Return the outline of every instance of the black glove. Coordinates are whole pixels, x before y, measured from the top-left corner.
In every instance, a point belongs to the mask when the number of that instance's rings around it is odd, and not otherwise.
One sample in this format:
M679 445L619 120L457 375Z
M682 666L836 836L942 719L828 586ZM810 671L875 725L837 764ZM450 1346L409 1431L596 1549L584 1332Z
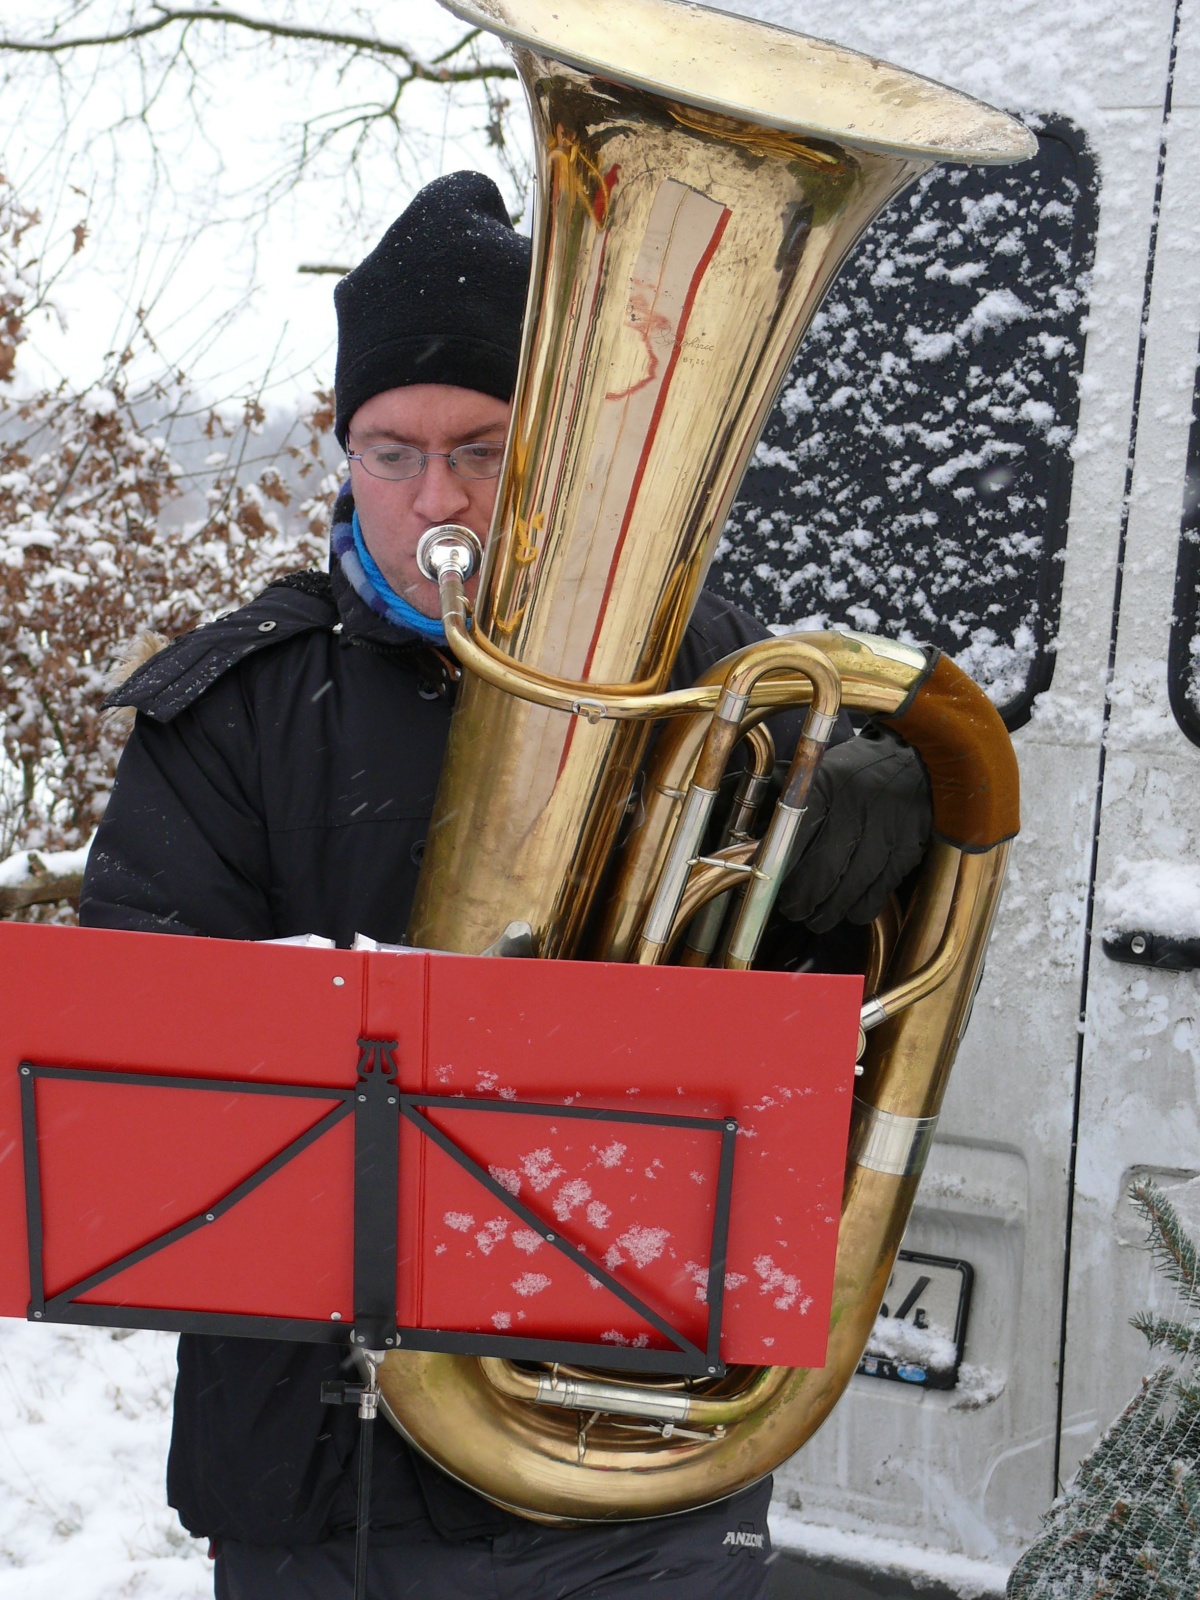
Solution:
M817 933L825 933L841 921L868 924L882 909L888 896L919 862L931 834L932 816L928 775L918 755L898 735L871 723L857 736L827 751L812 787L795 854L777 900L781 913Z

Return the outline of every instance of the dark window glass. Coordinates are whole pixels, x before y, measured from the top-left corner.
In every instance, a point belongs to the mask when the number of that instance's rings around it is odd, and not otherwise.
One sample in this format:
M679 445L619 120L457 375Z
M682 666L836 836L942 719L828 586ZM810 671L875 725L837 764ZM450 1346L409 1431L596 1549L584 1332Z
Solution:
M1200 369L1198 365L1193 401L1193 411L1187 458L1181 531L1168 659L1168 680L1170 703L1180 728L1194 744L1200 745Z
M1050 685L1059 611L1086 298L1097 220L1095 173L1077 130L1060 120L1041 120L1037 158L1016 168L935 169L879 217L829 293L786 381L740 493L714 566L713 585L769 623L803 627L845 626L940 645L987 688L1013 728L1027 720L1034 695Z

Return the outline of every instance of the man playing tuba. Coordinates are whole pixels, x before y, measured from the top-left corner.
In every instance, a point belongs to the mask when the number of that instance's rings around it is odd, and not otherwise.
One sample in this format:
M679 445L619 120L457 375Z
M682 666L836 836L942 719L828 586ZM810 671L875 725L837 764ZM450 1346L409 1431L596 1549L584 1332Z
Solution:
M364 261L337 285L336 433L350 468L334 509L330 571L290 574L238 611L183 636L140 668L110 700L139 712L87 868L80 913L85 926L254 940L318 933L346 947L359 931L387 943L404 939L460 673L445 645L436 588L417 571L415 544L427 528L454 521L487 538L510 414L529 270L529 242L514 232L495 185L477 173L456 173L425 188ZM351 1410L321 1405L321 1383L339 1376L335 1347L183 1335L167 1490L187 1530L212 1542L220 1600L322 1600L351 1591L358 1424ZM376 1443L371 1512L370 1593L376 1600L596 1596L674 1600L761 1595L767 1576L769 1479L711 1507L667 1518L582 1528L545 1527L506 1512L446 1476L388 1429ZM873 728L855 738L843 720L840 741L821 769L797 860L778 902L786 917L817 932L870 919L919 858L930 831L927 781L918 758L895 736ZM760 624L712 594L700 596L671 684L688 684L719 658L766 635ZM774 720L786 756L789 717Z

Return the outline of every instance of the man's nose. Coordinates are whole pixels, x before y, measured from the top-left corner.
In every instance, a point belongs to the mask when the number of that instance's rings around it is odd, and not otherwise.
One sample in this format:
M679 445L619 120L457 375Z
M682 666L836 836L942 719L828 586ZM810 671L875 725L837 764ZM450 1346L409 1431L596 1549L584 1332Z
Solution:
M433 524L451 521L462 513L471 502L467 482L452 471L448 461L439 456L428 456L424 470L419 479L419 488L413 503L415 510Z

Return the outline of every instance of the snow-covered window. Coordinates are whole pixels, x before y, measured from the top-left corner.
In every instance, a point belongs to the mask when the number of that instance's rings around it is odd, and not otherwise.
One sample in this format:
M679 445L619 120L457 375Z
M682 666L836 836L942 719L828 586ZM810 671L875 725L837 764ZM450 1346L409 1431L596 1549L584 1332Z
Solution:
M1194 744L1200 745L1200 368L1198 364L1193 403L1193 415L1188 448L1180 542L1168 659L1168 675L1170 702L1179 727Z
M1039 153L1033 161L1013 168L935 169L907 191L874 224L819 311L769 421L721 544L712 581L730 597L776 626L844 626L938 644L986 687L1013 728L1027 719L1032 699L1051 682L1071 481L1071 444L1077 420L1086 292L1097 223L1095 172L1079 131L1059 118L1038 123Z

